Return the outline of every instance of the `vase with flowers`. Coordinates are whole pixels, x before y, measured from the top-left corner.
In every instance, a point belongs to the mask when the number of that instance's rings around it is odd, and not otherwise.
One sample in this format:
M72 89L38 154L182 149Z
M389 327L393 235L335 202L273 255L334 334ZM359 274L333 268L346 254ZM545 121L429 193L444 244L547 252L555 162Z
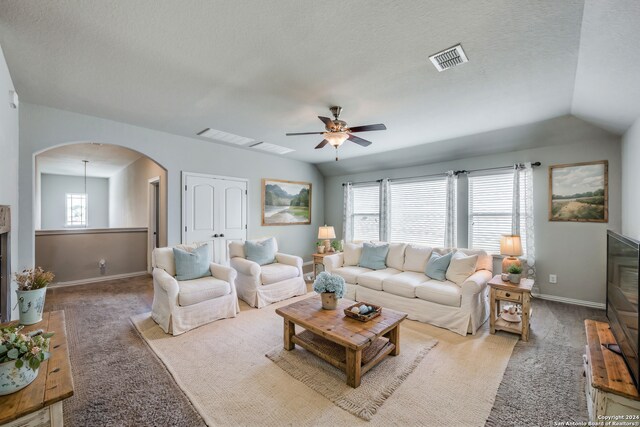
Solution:
M52 272L45 271L40 267L35 268L25 269L20 273L16 273L15 277L18 287L16 291L18 299L20 325L29 325L37 323L42 320L42 316L46 294L46 288L53 280L55 276Z
M49 344L52 333L44 333L41 329L30 333L21 333L23 326L12 326L0 328L0 396L16 392L27 386L36 379L41 363L48 358Z
M338 300L344 296L345 290L345 282L342 277L325 272L321 272L316 279L313 285L313 290L321 295L322 305L323 309L330 310L335 310L337 307Z

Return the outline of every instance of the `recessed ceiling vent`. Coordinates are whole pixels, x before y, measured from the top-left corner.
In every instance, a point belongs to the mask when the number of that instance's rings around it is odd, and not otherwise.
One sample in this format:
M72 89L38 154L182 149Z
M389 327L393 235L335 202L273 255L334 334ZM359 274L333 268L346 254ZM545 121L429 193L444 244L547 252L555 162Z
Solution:
M269 143L261 142L252 145L249 147L259 150L274 154L286 154L295 151L295 150L285 147Z
M222 131L217 130L209 128L207 128L202 131L196 134L199 136L207 138L214 140L228 143L238 145L244 145L255 140L250 138L240 136Z
M442 51L430 56L429 58L439 72L452 68L460 64L468 62L468 59L460 44Z

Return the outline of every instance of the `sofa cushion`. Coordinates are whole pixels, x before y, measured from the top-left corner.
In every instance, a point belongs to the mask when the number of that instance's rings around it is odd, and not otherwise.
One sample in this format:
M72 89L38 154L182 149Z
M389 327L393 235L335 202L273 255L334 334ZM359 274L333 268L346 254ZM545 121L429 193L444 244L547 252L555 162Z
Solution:
M455 307L460 307L461 303L461 297L462 291L460 287L454 283L449 281L445 281L429 280L416 287L415 292L417 298L439 304Z
M152 253L152 264L154 268L159 268L165 270L170 275L176 277L175 263L173 251L173 247L189 252L200 246L206 245L206 243L200 243L198 244L179 244L172 247L165 247L155 248Z
M289 279L294 278L299 276L299 270L295 266L279 263L272 263L274 264L263 265L261 268L261 281L263 285L267 285L283 281Z
M429 278L442 281L446 280L446 273L451 261L453 254L452 252L444 255L438 254L440 253L433 252L427 264L425 269L425 273Z
M406 246L405 255L405 259L403 267L403 271L411 271L420 273L424 273L427 262L433 250L434 249L430 247L410 244Z
M386 260L389 248L388 244L384 243L377 244L369 243L364 243L359 263L360 267L368 268L374 270L387 269Z
M357 266L346 266L334 270L330 273L341 276L347 283L353 284L357 284L357 277L362 274L367 273L373 270Z
M475 272L478 258L478 255L474 255L466 256L463 252L459 251L454 253L448 268L446 271L446 279L460 286L465 280Z
M456 252L461 252L467 256L474 255L478 255L478 258L476 267L476 271L480 270L484 270L493 271L493 260L492 256L487 253L487 252L483 250L465 249L457 249Z
M193 280L178 281L179 289L178 300L179 306L189 306L208 300L220 297L231 293L231 288L228 282L211 277L205 277Z
M386 262L387 267L394 268L392 269L402 270L404 265L405 259L405 251L408 244L402 243L389 243L389 250L387 255Z
M344 266L357 266L359 263L362 251L363 245L362 243L354 243L350 242L345 244L343 248L344 256Z
M275 256L277 249L275 242L275 238L270 238L260 241L245 241L244 246L244 251L247 259L257 263L262 266L276 262L275 261Z
M359 274L357 278L357 284L361 286L371 289L380 291L384 290L382 284L385 279L402 272L398 270L393 268L388 268L369 272L363 274Z
M210 266L211 262L211 258L208 245L204 245L190 250L185 250L175 247L173 249L173 253L175 264L176 280L181 281L197 279L202 277L211 276Z
M428 279L424 273L410 272L405 271L383 280L383 291L393 294L409 298L415 298L415 288Z

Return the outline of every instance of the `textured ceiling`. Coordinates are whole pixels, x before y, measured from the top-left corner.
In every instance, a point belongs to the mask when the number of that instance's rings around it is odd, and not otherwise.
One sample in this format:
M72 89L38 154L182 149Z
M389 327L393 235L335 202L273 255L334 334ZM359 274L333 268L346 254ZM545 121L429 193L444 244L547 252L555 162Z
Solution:
M593 100L579 101L577 95L584 91L575 77L585 75L587 90L608 76L597 71L581 74L579 52L588 51L587 40L596 40L596 51L612 41L597 39L610 29L597 27L603 7L589 1L586 8L592 23L582 28L584 0L506 1L502 0L434 1L296 0L230 1L186 0L178 2L136 1L70 1L3 0L0 4L0 39L16 88L23 101L60 108L192 137L206 126L297 150L285 156L319 164L335 157L332 149L314 150L319 136L285 137L284 133L324 129L316 115L329 115L328 106L336 104L345 107L341 118L354 125L384 122L389 130L359 134L375 143L366 149L347 142L340 151L341 159L374 154L427 143L439 151L439 141L550 119L586 108ZM428 60L428 55L461 42L471 62L439 74ZM637 2L620 0L621 8L611 5L617 1L599 2L610 6L609 23L616 19L629 27L619 31L620 37L638 34L629 23L638 19ZM628 111L622 119L607 107L585 111L583 116L602 118L604 109L619 120L612 127L619 133L640 111ZM607 88L601 91L609 104L619 92ZM590 55L580 61L590 67ZM620 67L630 80L631 70Z
M138 152L114 145L86 143L81 143L62 146L48 150L36 156L37 163L39 172L44 173L66 175L76 175L80 176L84 174L84 165L83 160L88 160L87 169L87 176L108 178L143 156Z

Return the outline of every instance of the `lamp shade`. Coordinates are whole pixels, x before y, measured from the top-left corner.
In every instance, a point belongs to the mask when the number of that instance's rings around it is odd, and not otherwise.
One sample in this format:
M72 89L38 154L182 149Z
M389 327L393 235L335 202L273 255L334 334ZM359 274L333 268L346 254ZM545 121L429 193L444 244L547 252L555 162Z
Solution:
M332 239L336 238L334 227L325 225L320 227L319 226L318 239Z
M501 237L500 248L500 252L502 255L513 256L522 256L522 250L521 239L519 235L504 235Z

